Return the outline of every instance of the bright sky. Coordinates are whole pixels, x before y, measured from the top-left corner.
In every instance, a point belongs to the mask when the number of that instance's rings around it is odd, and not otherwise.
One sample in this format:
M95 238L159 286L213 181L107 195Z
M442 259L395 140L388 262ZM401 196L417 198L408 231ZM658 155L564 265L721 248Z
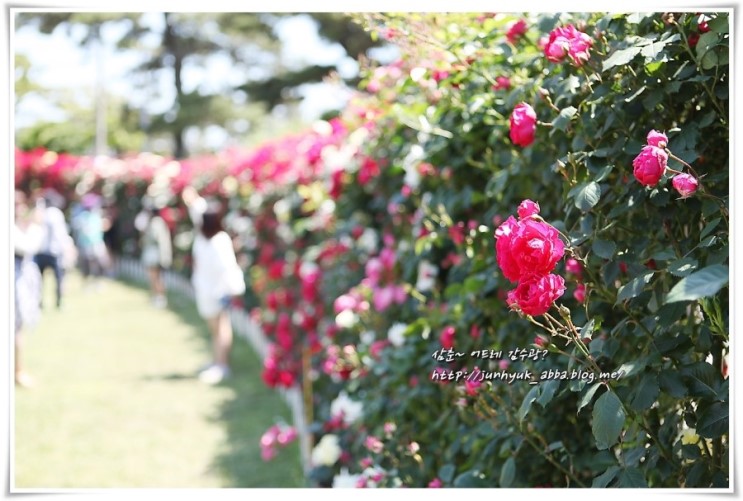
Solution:
M82 50L78 44L81 33L58 28L50 35L39 34L33 27L25 27L16 31L13 41L15 51L28 57L33 64L28 77L47 89L69 89L80 104L87 105L95 97L96 71L96 58L93 50ZM135 107L143 106L146 102L152 113L162 112L170 108L174 98L174 90L170 73L165 71L159 78L157 94L134 90L130 70L140 62L143 56L135 53L114 50L114 44L126 28L123 24L107 24L102 33L104 44L103 71L107 94L125 96ZM341 76L354 76L358 70L358 64L337 44L331 45L319 37L313 22L308 16L298 16L281 20L275 27L284 44L282 51L283 64L300 66L307 63L324 64L338 63ZM233 68L226 56L209 58L203 68L185 67L183 72L184 90L189 91L199 88L205 91L218 91L228 85L237 85L244 82L245 74ZM336 87L323 84L311 84L299 89L305 98L300 107L301 116L307 120L313 120L326 110L341 107L350 94ZM21 101L15 116L16 129L27 126L39 120L63 120L65 115L39 96L29 95ZM228 138L218 130L212 127L207 134L206 142L215 148ZM162 29L161 13L147 13L146 20L155 29ZM152 45L159 41L153 36Z

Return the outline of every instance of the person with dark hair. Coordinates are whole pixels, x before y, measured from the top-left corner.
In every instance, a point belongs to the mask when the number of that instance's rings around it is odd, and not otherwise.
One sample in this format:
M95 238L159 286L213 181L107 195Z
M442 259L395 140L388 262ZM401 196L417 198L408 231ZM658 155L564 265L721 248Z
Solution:
M74 232L76 236L79 253L81 271L86 280L101 278L104 274L108 260L107 251L103 238L103 221L101 213L101 197L89 192L81 198L81 210L73 217L72 224Z
M37 202L37 206L43 214L42 228L43 232L42 243L38 253L33 258L40 270L42 281L46 269L50 268L53 272L55 277L56 308L60 309L62 300L64 271L64 259L72 244L65 217L62 211L65 201L62 195L50 188L46 190ZM40 300L43 304L43 294Z
M152 206L145 209L146 221L143 230L141 259L148 272L153 306L163 309L167 304L163 279L163 271L169 268L172 264L172 248L170 231L167 224L160 214L160 207Z
M20 191L15 191L15 223L13 233L14 259L15 336L15 382L17 386L28 387L33 385L33 379L24 369L22 362L23 333L35 326L39 320L40 312L41 276L38 268L32 258L42 245L43 231L41 224L44 215L39 209L29 206L25 194Z
M192 279L198 312L207 322L212 337L213 363L199 373L199 379L210 384L217 384L230 375L229 360L233 336L229 308L233 297L245 292L245 284L243 272L237 262L232 240L222 228L221 212L212 208L205 211L201 216L200 226L194 241L192 252L193 260L193 270Z

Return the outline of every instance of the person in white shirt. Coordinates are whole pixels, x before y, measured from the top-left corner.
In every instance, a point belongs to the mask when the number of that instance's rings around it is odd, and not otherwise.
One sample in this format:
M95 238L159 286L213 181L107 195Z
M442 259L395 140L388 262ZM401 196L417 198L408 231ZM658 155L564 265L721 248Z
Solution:
M143 215L142 221L135 221L135 226L139 222L138 228L142 233L142 244L141 261L147 269L150 283L151 301L155 307L162 308L167 306L163 276L164 271L170 268L172 264L172 247L170 229L160 213L161 209L159 206L149 206L140 214Z
M41 246L38 253L34 257L34 261L39 268L43 283L43 277L46 269L51 268L55 277L56 308L60 309L63 295L64 261L65 254L70 252L71 238L62 208L64 204L64 198L54 190L48 189L39 200L37 206L43 213ZM43 294L40 304L43 308Z
M40 223L44 215L40 210L29 207L25 194L16 190L15 197L15 223L13 232L14 258L15 338L15 384L26 387L32 386L32 379L23 368L22 361L22 350L23 332L32 327L38 322L40 313L41 276L38 268L33 261L33 257L42 245L43 231Z
M192 280L198 313L207 321L212 338L213 363L199 373L199 378L206 383L217 384L230 375L229 360L233 336L229 308L233 297L245 293L245 284L243 272L237 262L232 240L222 228L222 220L219 210L208 209L200 215L200 222L192 249L193 265Z

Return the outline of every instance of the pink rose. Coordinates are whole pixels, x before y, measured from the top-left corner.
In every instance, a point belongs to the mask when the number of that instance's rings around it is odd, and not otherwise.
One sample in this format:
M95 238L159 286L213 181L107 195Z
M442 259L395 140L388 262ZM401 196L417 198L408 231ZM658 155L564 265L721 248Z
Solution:
M492 86L493 90L502 90L509 89L511 85L510 79L504 76L500 76L495 79L496 83Z
M454 344L454 340L456 332L454 326L448 326L444 328L440 336L440 340L442 347L447 349L452 348Z
M518 306L523 313L533 316L541 315L547 312L556 299L562 296L565 291L565 285L564 280L561 276L551 274L543 276L534 276L521 280L516 289L509 291L507 302L510 307Z
M657 147L662 149L666 147L668 143L668 139L666 135L655 130L651 130L647 136L647 141L648 145Z
M466 393L470 396L476 396L478 391L483 383L480 381L474 381L466 380L465 383L465 389Z
M573 296L578 302L583 303L585 302L586 294L586 288L584 284L580 283L576 286L575 292L574 290L573 295Z
M673 177L672 182L673 187L677 190L682 197L683 198L689 197L691 195L697 190L698 186L698 181L693 175L682 173L684 174L679 174Z
M517 40L519 38L525 34L527 30L527 25L524 19L520 19L520 20L512 22L508 24L507 29L506 37L511 44L514 44Z
M656 185L663 175L667 165L668 155L663 149L649 145L644 147L638 155L633 161L633 172L636 179L643 185L652 187Z
M593 41L590 36L578 30L572 24L564 27L559 27L553 30L550 34L544 45L543 51L547 59L552 62L559 62L563 60L567 54L570 58L575 66L580 66L590 58L589 50L593 43Z
M435 478L429 482L428 487L431 488L439 488L443 487L443 483L439 478Z
M520 219L525 219L531 217L532 215L539 214L540 211L540 207L538 203L527 199L522 202L517 209L518 214Z
M520 281L524 276L535 275L545 275L551 272L557 263L564 255L564 245L557 230L547 223L530 219L516 221L511 215L496 231L496 244L497 262L505 277L512 281Z
M536 129L537 116L534 110L529 104L522 102L515 107L510 118L510 137L512 142L519 146L525 147L530 145L534 140Z
M566 262L566 272L571 273L577 276L581 276L583 270L581 264L574 258L569 258Z

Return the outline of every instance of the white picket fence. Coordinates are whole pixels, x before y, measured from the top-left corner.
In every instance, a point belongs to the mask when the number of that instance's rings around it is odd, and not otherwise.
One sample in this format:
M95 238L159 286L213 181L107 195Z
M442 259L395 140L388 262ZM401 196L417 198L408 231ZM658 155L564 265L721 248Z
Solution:
M311 447L311 438L305 416L302 392L298 387L287 389L278 389L279 393L292 412L293 423L298 433L298 439L300 443L300 453L305 474L309 474ZM246 311L239 308L232 308L230 314L234 332L237 338L242 338L248 341L260 359L264 360L267 355L269 343L266 337L260 328L249 316ZM147 272L141 262L135 259L121 257L114 263L113 276L131 280L142 283L148 283ZM166 289L194 300L194 291L189 279L177 273L170 271L165 271L163 276Z

